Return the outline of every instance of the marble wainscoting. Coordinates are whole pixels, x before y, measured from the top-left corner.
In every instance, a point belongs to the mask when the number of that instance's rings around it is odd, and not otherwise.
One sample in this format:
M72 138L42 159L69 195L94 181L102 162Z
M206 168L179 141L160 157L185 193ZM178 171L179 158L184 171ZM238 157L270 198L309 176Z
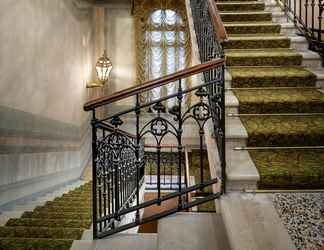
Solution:
M89 162L91 155L91 131L89 126L90 122L87 119L79 126L50 119L37 115L1 106L0 107L0 206L26 196L47 190L79 178L85 168Z

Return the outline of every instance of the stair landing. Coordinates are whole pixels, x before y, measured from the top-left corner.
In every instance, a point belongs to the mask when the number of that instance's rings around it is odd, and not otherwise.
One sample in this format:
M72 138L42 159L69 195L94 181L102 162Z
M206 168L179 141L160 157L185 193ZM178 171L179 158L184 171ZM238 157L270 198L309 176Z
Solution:
M141 233L135 234L131 234L121 233L104 239L92 241L93 240L88 240L74 241L71 250L146 250L201 250L230 250L228 240L221 216L215 213L188 213L182 212L161 219L158 223L158 232L155 234L145 234Z

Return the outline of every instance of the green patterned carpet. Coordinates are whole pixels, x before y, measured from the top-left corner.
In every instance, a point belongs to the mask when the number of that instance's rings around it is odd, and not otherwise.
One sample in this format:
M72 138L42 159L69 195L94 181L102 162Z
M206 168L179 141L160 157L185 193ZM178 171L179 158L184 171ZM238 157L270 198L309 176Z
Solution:
M249 135L247 146L254 147L267 147L324 146L324 116L319 114L308 115L303 113L324 113L324 94L315 88L316 76L308 70L302 67L302 55L290 47L290 39L280 33L281 25L272 22L272 13L264 10L265 6L262 2L246 1L227 1L217 1L217 5L230 40L224 44L226 63L226 68L232 76L231 87L236 89L232 91L239 100L239 114L245 114L240 117ZM281 189L292 188L313 189L324 188L324 150L304 150L298 149L275 150L262 150L250 150L249 152L259 172L261 179L258 184L259 188Z
M72 247L73 240L80 240L84 231L90 227L91 223L91 182L90 182L58 198L53 201L49 201L43 206L36 207L33 212L25 212L19 219L10 219L5 226L0 227L0 250L68 250Z
M190 166L189 173L190 171L190 176L194 176L196 184L201 182L201 178L200 157L200 151L198 150L193 150L191 154L189 155L190 159ZM211 179L210 172L208 158L207 151L203 151L203 171L204 181L209 180ZM215 212L216 210L215 206L215 202L214 200L209 202L201 204L197 208L198 212ZM197 197L203 197L204 195L212 193L211 187L208 187L203 190L203 192L196 191L196 193L192 196Z

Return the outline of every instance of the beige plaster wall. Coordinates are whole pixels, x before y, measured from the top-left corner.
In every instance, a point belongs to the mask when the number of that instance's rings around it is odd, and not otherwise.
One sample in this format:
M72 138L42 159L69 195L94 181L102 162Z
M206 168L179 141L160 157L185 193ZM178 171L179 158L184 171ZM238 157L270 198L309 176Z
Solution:
M113 61L113 69L111 73L111 77L106 87L106 93L110 94L133 86L135 85L136 77L135 44L134 37L135 35L133 17L131 14L131 4L125 4L123 5L112 5L107 7L105 11L105 22L106 46L109 58ZM131 98L125 101L117 103L118 106L123 107L130 105L134 100Z
M91 93L86 88L86 81L91 79L91 73L93 53L93 26L92 11L77 8L74 0L0 0L0 7L0 205L27 195L79 178L84 167L89 161L91 152L88 114L83 111L82 107Z
M91 59L91 28L90 17L78 11L73 5L73 0L0 0L0 7L0 84L0 105L10 107L64 122L79 125L85 120L86 115L80 108L86 100L86 80L90 79Z

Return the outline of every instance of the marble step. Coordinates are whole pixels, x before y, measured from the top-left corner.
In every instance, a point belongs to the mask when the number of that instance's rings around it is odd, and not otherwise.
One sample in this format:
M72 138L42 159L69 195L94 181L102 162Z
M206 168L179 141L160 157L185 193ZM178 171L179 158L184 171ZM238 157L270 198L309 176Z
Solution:
M289 66L294 66L301 65L302 62L304 62L302 55L293 50L289 49L227 49L225 51L226 65L229 66Z
M210 250L228 250L230 249L223 225L222 218L219 214L213 213L178 213L171 216L161 219L158 224L158 229L157 250L166 250L170 249L185 250L195 250L199 249Z
M257 21L271 21L272 19L272 17L271 12L258 11L252 12L243 12L231 11L229 12L221 12L220 15L223 22L238 22Z
M219 11L239 11L237 12L246 11L261 11L265 9L265 5L263 2L257 1L248 1L250 2L245 1L243 2L216 2L217 7Z
M253 36L253 34L250 35L252 36L244 36L240 37L238 36L232 37L230 36L228 41L223 45L224 49L254 49L273 48L289 48L291 42L287 37L283 36L270 36L266 35L262 36Z
M287 231L281 221L271 201L267 195L263 194L255 194L233 193L231 192L221 197L220 206L222 217L224 221L225 229L229 238L230 246L232 250L283 250L296 250L296 249Z
M225 130L226 143L231 143L237 147L243 147L247 145L248 135L248 134L239 117L226 117L225 128L226 132Z
M113 250L130 250L128 249L137 250L157 250L157 234L124 234L120 233L109 237L109 238L93 241L95 240L80 240L74 241L70 250L108 250L106 249Z
M226 183L228 191L232 191L257 190L257 184L260 179L260 177L257 169L248 152L249 151L239 151L233 150L236 146L235 142L227 141L226 146L226 173L227 179Z

